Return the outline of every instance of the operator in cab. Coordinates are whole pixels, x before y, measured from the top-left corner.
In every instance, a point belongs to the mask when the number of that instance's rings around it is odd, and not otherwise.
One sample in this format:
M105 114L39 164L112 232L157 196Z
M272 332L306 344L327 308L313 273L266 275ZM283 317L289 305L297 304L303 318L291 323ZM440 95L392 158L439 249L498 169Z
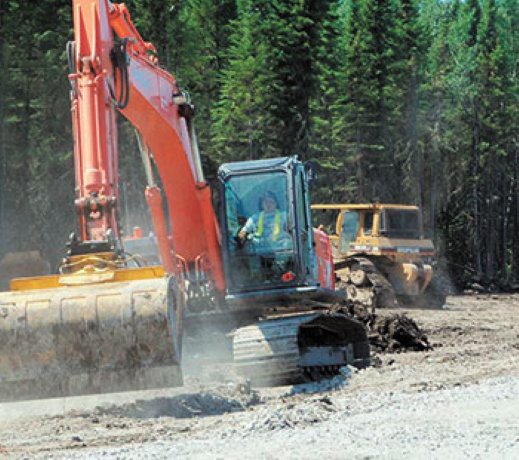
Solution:
M260 198L260 211L255 213L247 219L245 224L238 233L237 238L242 247L248 241L252 243L256 249L266 248L267 249L287 249L291 247L291 239L287 231L287 217L285 212L280 210L279 204L276 195L271 191L266 191Z

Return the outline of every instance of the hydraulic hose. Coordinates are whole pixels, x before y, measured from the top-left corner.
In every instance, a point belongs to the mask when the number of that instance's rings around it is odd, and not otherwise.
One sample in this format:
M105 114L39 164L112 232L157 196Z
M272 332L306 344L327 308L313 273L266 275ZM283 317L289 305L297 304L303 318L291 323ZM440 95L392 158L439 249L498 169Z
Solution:
M111 59L114 67L114 83L117 84L117 70L119 70L120 78L120 85L119 94L116 99L113 88L110 87L110 91L113 99L114 99L117 109L122 110L128 105L129 99L129 78L128 69L129 61L126 49L127 49L127 45L128 39L122 39L119 43L115 44L110 54Z

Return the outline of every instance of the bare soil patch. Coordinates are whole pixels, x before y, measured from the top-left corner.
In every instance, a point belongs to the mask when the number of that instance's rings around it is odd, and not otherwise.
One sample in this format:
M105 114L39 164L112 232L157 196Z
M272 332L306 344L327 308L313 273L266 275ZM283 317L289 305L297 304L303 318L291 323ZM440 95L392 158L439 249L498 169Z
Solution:
M131 395L115 396L107 403L85 398L63 403L63 411L56 411L56 400L16 406L0 403L0 456L11 458L65 457L96 458L104 454L124 457L146 453L151 458L167 458L167 446L174 446L177 458L205 458L197 448L204 441L204 453L213 445L225 453L226 445L248 437L259 441L264 434L276 432L282 445L285 436L288 443L301 430L314 430L316 447L336 423L352 423L357 418L369 424L382 415L403 420L399 410L423 402L427 414L452 397L465 401L462 391L466 391L469 400L479 394L477 385L483 385L488 400L500 400L519 375L519 294L450 296L444 309L432 310L378 311L380 324L394 324L392 318L402 314L414 321L426 339L422 351L386 344L375 351L374 359L379 365L362 371L350 370L339 379L308 387L301 386L253 389L224 369L210 374L219 376L219 381L188 379L188 386L180 389L141 393L133 399ZM501 439L496 434L496 444L515 447L509 438ZM507 412L495 410L493 425L499 426L499 414ZM242 450L243 458L254 458L255 451ZM407 428L411 434L416 421L410 416ZM505 400L488 408L507 407ZM421 436L427 436L428 425L424 424ZM494 386L486 383L498 378L493 396ZM474 440L478 435L478 425L474 423ZM470 404L464 402L467 411L472 410ZM272 458L279 458L278 453L273 451ZM436 406L426 406L437 399ZM415 328L406 322L408 330ZM369 451L360 449L359 455Z

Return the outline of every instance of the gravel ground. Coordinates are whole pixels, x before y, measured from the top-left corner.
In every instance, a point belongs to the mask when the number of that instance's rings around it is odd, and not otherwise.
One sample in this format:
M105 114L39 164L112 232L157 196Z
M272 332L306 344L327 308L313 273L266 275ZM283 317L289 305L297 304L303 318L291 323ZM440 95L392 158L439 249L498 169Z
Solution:
M407 310L406 314L424 328L434 349L430 351L379 355L381 366L359 371L346 368L341 376L318 384L256 389L236 379L229 380L224 368L219 382L206 383L201 377L187 379L187 385L180 389L5 404L0 404L0 455L9 458L97 458L253 459L362 458L519 458L519 295L452 296L444 310Z
M108 450L102 449L66 455L70 458L84 458L102 456L109 458L241 459L272 458L295 459L322 457L329 459L362 458L519 458L519 378L501 378L468 387L414 394L372 393L354 402L342 392L296 404L263 407L247 417L233 422L230 429L226 426L212 430L210 434L202 433L174 441L159 441Z

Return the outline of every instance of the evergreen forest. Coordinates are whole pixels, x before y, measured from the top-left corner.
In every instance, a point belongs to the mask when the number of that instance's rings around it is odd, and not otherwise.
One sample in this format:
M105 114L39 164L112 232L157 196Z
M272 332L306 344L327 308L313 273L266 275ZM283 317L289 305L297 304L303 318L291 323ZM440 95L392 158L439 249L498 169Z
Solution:
M375 201L421 205L424 213L424 227L439 249L441 263L459 289L476 284L491 289L510 289L519 286L519 164L518 141L519 114L517 72L519 37L519 11L517 0L129 0L125 2L142 37L156 45L161 65L173 73L196 107L196 126L205 169L210 180L221 162L297 154L302 161L313 160L318 164L318 178L312 189L312 202L334 203ZM6 252L38 249L55 264L59 261L70 232L75 229L73 151L66 44L72 37L71 0L42 0L35 2L0 0L0 247L0 259ZM120 120L121 187L124 197L123 219L126 228L146 218L139 154L132 127Z

